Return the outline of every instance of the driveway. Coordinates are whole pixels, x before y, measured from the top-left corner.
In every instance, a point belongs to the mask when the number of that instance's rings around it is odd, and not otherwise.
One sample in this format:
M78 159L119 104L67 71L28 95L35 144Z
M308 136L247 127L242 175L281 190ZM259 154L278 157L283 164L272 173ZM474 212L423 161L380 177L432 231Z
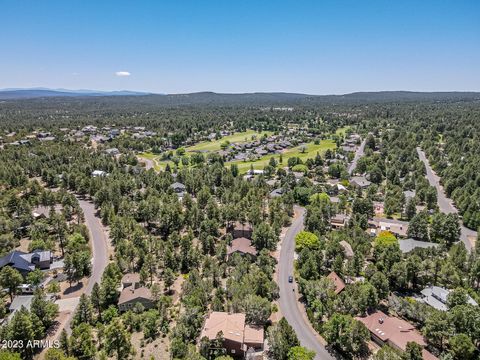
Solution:
M297 299L298 291L295 283L288 283L288 276L293 275L294 250L295 246L295 235L303 229L305 209L297 206L295 209L298 215L289 228L282 242L279 261L278 277L278 282L280 293L279 304L281 312L289 323L293 328L302 346L307 348L316 352L315 360L328 359L334 359L334 357L328 353L321 341L319 336L313 328L306 316L303 306Z
M153 160L152 159L144 158L146 157L137 156L139 161L144 162L145 164L145 170L154 169L155 164Z
M447 197L444 191L443 187L440 183L440 177L434 172L429 163L423 150L419 147L417 147L417 151L419 158L424 164L426 168L426 176L431 186L434 186L436 188L437 192L438 205L441 212L447 213L458 213L457 209L454 205L452 200ZM477 238L477 232L466 227L461 222L461 231L460 240L464 243L467 250L470 251L472 250L472 245L467 237L472 237Z

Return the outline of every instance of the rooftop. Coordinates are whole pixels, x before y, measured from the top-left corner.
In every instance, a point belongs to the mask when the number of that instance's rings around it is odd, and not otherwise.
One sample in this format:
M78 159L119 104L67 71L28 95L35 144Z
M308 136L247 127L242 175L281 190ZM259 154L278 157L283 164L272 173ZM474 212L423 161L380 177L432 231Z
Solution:
M397 347L405 351L408 342L415 342L421 346L426 346L426 342L420 332L411 324L406 321L396 317L392 317L387 315L381 311L377 311L365 317L357 317L356 319L364 324L368 328L371 333L384 342L390 342Z
M137 273L126 273L122 278L121 282L124 283L139 283L140 281L140 275Z
M335 294L339 294L345 287L345 283L344 282L335 272L332 272L326 277L331 280L335 286Z
M347 258L351 258L354 256L354 252L350 244L344 240L342 240L341 242L340 240L340 245L341 245L344 251L344 253Z
M248 239L243 237L241 237L233 240L231 246L228 246L227 250L227 254L229 255L236 252L247 253L256 256L257 252L255 248L251 245L251 240Z
M413 250L417 248L435 248L439 246L440 245L436 243L420 241L409 238L410 239L400 240L399 241L400 250L404 253L408 253Z
M436 309L442 311L446 311L448 310L447 306L447 302L448 296L451 290L436 286L429 286L421 291L422 297L421 301L422 301ZM467 302L474 306L478 305L475 300L468 296Z
M224 339L226 339L241 343L244 341L245 319L245 314L239 313L230 314L225 312L211 312L207 318L204 326L201 332L201 338L206 336L211 340L215 339L218 333L222 331Z
M152 295L150 289L149 289L145 287L141 287L136 289L131 286L127 286L129 287L124 288L121 293L119 298L118 305L123 304L131 301L137 299L142 298L150 300L152 299Z

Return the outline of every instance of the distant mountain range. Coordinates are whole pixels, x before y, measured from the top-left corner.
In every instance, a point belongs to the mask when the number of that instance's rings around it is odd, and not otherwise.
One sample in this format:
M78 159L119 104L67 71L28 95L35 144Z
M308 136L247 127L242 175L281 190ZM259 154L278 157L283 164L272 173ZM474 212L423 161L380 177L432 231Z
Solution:
M152 94L147 92L141 92L124 90L116 91L104 91L80 89L81 90L57 89L43 88L14 88L0 89L0 99L22 99L31 98L54 97L71 97L94 96L139 96Z
M154 94L146 92L128 91L129 90L117 91L73 90L62 89L32 88L30 89L6 89L0 90L0 100L40 99L45 98L95 98L102 97L102 101L109 102L115 98L123 97L128 98L128 102L135 102L143 104L169 105L173 106L182 105L290 105L301 104L305 105L347 103L409 102L424 101L434 102L439 101L480 101L480 92L420 92L400 91L358 92L341 95L314 95L294 93L272 92L241 93L231 94L208 92L201 92L185 94Z

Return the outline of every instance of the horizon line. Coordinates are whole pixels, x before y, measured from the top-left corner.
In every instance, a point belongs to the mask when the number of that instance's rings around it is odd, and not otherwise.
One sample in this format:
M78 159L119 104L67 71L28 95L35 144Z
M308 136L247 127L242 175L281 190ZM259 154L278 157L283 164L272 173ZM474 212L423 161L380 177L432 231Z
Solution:
M155 92L143 90L131 90L127 89L111 90L87 89L52 88L39 86L37 87L16 87L0 88L0 92L17 91L50 91L70 93L106 93L125 92L138 93L139 96L156 95L168 96L177 95L183 95L207 93L222 95L237 95L260 94L289 94L309 96L341 96L362 93L480 93L480 90L397 90L364 90L341 93L326 93L318 94L304 92L284 91L261 91L239 92L219 92L212 90L207 90L184 92L171 93L165 92Z

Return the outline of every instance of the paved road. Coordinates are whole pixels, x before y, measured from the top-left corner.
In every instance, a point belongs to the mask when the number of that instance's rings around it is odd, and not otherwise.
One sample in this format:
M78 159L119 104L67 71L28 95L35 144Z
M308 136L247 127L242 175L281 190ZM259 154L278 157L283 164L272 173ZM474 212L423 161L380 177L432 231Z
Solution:
M91 242L92 253L93 257L92 262L92 274L85 289L85 293L89 295L91 294L93 287L96 282L100 284L101 279L103 272L109 261L108 256L108 251L107 249L109 240L107 235L105 226L101 222L101 221L96 215L96 210L94 204L88 201L82 199L78 199L80 207L82 208L85 218L85 224L89 230ZM73 310L69 315L64 327L69 334L71 333L70 324L73 318L75 311ZM75 310L78 303L72 302L74 308Z
M362 142L360 146L357 149L354 158L348 168L348 173L351 175L356 167L357 165L358 160L364 155L364 150L366 142L366 137Z
M79 199L79 203L84 213L86 226L88 227L92 244L92 252L93 256L92 267L92 274L86 288L86 292L89 296L92 291L93 287L96 282L100 284L101 279L103 272L109 261L107 248L109 239L108 238L105 226L101 222L100 218L96 217L96 210L94 204L88 201Z
M294 239L297 233L303 229L303 225L305 209L296 207L300 215L295 219L288 230L282 243L279 262L278 282L280 293L279 303L282 314L293 328L296 333L301 345L316 352L315 360L330 359L335 359L327 351L320 341L318 335L302 312L299 307L304 305L299 304L297 300L297 290L296 285L288 282L288 276L293 275L294 247ZM295 287L295 292L291 290Z
M440 177L434 172L429 163L424 152L421 148L417 147L417 151L419 158L424 164L426 168L426 177L431 185L435 187L437 191L438 206L441 212L448 213L458 213L457 209L454 205L452 200L447 197L444 191L443 187L440 183ZM473 250L471 244L467 237L472 236L477 238L477 232L467 228L461 224L461 231L460 240L464 243L467 250L469 251Z

